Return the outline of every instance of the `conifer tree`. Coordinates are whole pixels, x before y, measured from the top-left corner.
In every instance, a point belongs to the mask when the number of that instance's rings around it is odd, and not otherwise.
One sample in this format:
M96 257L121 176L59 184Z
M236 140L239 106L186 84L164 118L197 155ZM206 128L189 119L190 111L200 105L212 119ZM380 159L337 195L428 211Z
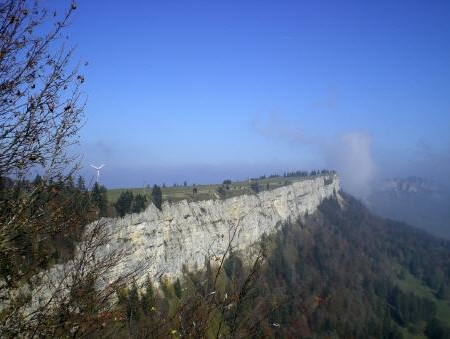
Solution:
M153 187L151 195L152 197L152 201L155 206L156 207L160 210L162 210L162 193L161 188L157 185L155 184Z
M93 205L97 207L98 209L98 213L100 217L106 217L108 214L107 190L105 186L95 183L95 184L92 190L92 194L91 198Z

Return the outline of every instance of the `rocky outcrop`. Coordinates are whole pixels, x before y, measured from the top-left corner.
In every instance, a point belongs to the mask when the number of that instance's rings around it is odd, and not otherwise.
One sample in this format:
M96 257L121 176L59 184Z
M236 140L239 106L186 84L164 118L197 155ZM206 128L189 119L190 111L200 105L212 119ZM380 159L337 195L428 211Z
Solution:
M12 293L28 295L29 301L23 313L28 317L38 310L47 310L56 309L63 303L70 299L70 291L78 282L89 277L95 277L95 288L106 293L110 293L111 284L119 284L135 278L141 283L148 274L156 286L162 276L172 279L181 275L184 267L191 270L204 267L205 260L213 260L225 254L230 247L235 251L240 251L244 259L252 259L253 245L265 234L276 232L281 226L282 222L290 218L294 220L309 213L313 213L325 198L334 197L341 201L338 175L333 173L304 179L286 186L252 195L244 195L222 200L211 200L195 202L182 201L174 204L164 204L161 212L152 205L142 213L115 219L104 219L87 226L83 240L77 246L74 258L63 264L54 265L50 270L41 272ZM0 311L9 304L0 304Z
M149 274L156 283L162 275L172 278L180 275L184 267L191 269L203 267L205 259L223 255L229 244L236 250L246 251L265 234L273 233L280 227L281 223L289 218L294 220L308 213L313 213L324 199L339 194L339 178L335 173L313 177L309 177L286 186L254 195L244 195L223 200L211 200L195 202L183 201L171 204L165 203L161 212L152 205L143 213L130 215L123 218L107 220L107 226L114 236L108 248L124 247L130 254L125 261L116 267L117 273L133 269L144 260L147 267L141 276Z

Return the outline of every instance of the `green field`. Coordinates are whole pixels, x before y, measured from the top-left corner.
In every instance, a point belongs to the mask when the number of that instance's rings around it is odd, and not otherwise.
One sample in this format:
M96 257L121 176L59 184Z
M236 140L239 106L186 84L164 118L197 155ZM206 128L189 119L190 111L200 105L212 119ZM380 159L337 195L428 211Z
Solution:
M274 177L249 181L249 180L233 182L229 185L217 184L193 185L172 187L162 187L163 201L175 202L183 200L194 201L213 199L222 199L245 194L255 194L255 190L251 189L251 184L257 183L260 191L270 190L287 185L295 181L305 180L312 177ZM139 188L130 188L108 189L108 200L112 205L116 202L122 192L131 191L136 195L137 194L146 195L148 199L150 199L152 187L143 187ZM193 193L195 187L198 193Z
M449 302L436 298L434 289L433 290L418 279L409 273L404 271L403 274L403 279L398 279L397 283L404 291L411 292L420 297L426 298L432 300L436 305L436 317L445 323L450 326L450 306Z
M412 275L398 266L394 268L398 274L401 272L401 277L397 279L396 283L403 291L412 293L419 297L428 299L435 303L436 307L436 317L444 323L450 326L450 302L436 298L435 291L426 285L419 279ZM412 333L406 328L401 328L404 338L413 339L419 339L428 338L423 334L426 324L416 324L420 330L419 333Z

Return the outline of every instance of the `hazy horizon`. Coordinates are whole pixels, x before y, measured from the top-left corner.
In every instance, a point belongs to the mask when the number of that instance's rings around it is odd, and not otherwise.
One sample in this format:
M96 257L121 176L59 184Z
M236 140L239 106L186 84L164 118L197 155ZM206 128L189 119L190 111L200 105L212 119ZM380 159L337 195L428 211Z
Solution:
M217 1L213 3L205 1L180 2L176 1L95 2L80 0L73 22L67 32L69 43L77 46L75 57L90 64L82 69L86 80L84 90L88 96L85 114L86 121L80 135L81 146L74 151L82 155L82 175L88 178L96 176L90 165L106 163L99 180L108 187L138 187L146 184L200 183L217 182L300 169L335 169L341 174L343 188L358 196L364 196L376 180L387 177L423 176L443 183L447 182L450 169L450 3L446 1L423 2L419 1L337 2L329 1Z

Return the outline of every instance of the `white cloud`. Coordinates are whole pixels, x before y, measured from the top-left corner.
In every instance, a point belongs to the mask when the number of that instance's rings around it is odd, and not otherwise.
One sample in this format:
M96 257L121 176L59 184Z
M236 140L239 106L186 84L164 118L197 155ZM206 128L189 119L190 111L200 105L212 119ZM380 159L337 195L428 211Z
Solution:
M363 199L367 198L374 182L377 169L372 151L372 139L369 133L365 132L349 132L333 137L321 138L317 136L305 135L302 131L298 122L288 121L280 114L273 112L268 115L256 115L253 121L253 127L257 132L268 140L275 140L280 139L288 141L302 147L297 147L294 151L303 153L297 155L299 159L304 158L305 152L309 151L318 154L323 161L317 161L317 164L311 164L313 170L322 167L324 163L327 168L337 170L340 176L343 189L348 192L358 197Z
M376 173L376 167L372 152L372 141L371 137L368 133L358 132L350 132L338 136L335 142L327 147L324 152L325 159L329 167L337 170L341 178L343 188L350 193L363 199L367 197L370 192Z

